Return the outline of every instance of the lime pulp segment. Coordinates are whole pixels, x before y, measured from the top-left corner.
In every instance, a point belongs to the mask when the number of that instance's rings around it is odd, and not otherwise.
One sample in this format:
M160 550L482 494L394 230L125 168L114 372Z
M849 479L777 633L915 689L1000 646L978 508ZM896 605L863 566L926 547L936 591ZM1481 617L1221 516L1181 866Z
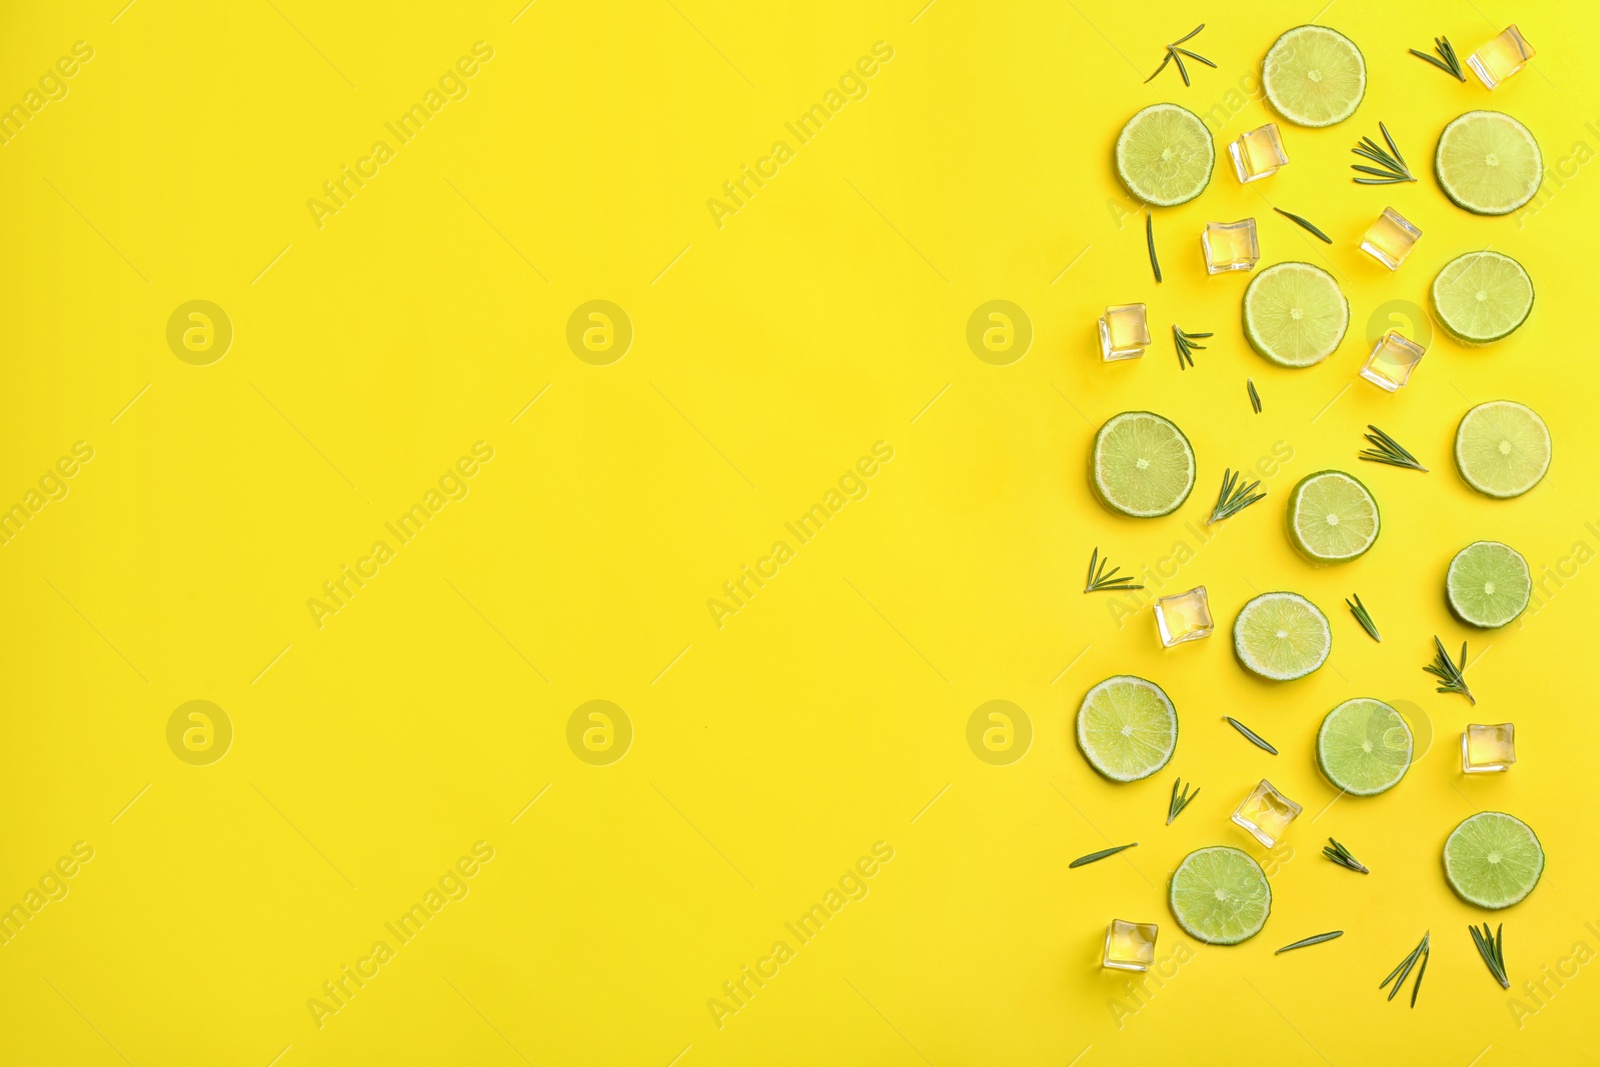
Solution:
M1137 781L1159 771L1170 759L1175 748L1178 726L1175 708L1163 690L1153 682L1128 674L1106 679L1089 690L1081 703L1076 724L1078 745L1093 769L1115 782Z
M1362 53L1347 37L1325 26L1305 25L1284 32L1269 50L1263 62L1262 85L1268 101L1277 112L1290 122L1309 127L1326 127L1350 117L1363 99L1366 83L1366 70Z
M1228 847L1217 846L1200 849L1187 855L1171 877L1169 902L1177 922L1189 934L1204 943L1220 945L1238 944L1261 931L1271 910L1271 891L1265 875L1258 863L1243 851Z
M1151 206L1173 206L1194 199L1209 184L1215 160L1215 149L1210 131L1195 114L1174 104L1164 103L1149 106L1136 113L1122 129L1115 146L1115 163L1119 178L1134 197Z
M1349 304L1332 275L1318 267L1302 262L1286 262L1269 267L1258 275L1247 288L1242 302L1243 326L1247 340L1256 351L1271 362L1290 367L1310 367L1331 355L1342 341L1349 323Z
M1481 110L1466 113L1449 123L1440 135L1435 158L1435 175L1444 193L1457 205L1475 214L1504 215L1524 206L1537 193L1544 173L1540 150L1530 131L1519 121L1500 112Z
M1454 447L1456 466L1463 480L1476 491L1495 498L1511 498L1525 493L1543 478L1551 461L1552 443L1548 428L1540 416L1531 409L1519 403L1501 400L1483 403L1469 410L1458 426Z
M1507 337L1527 319L1534 302L1534 290L1528 273L1515 259L1493 251L1478 251L1460 256L1446 264L1432 283L1431 296L1436 318L1449 334L1465 344L1481 345Z
M1524 899L1538 883L1544 867L1544 853L1536 835L1528 825L1506 813L1487 811L1469 817L1454 829L1445 843L1443 857L1447 880L1458 895L1467 902L1484 908L1497 909L1508 907Z
M1325 717L1317 735L1316 748L1319 767L1332 784L1351 795L1370 796L1389 790L1404 777L1412 758L1413 738L1409 727L1395 709L1386 703L1370 698L1357 698L1340 703Z
M1461 550L1451 561L1447 574L1447 595L1451 609L1462 622L1485 628L1503 627L1514 620L1527 608L1531 595L1531 578L1528 566L1523 556L1505 544L1491 541L1477 541Z
M1297 484L1291 494L1288 506L1288 520L1292 541L1302 553L1315 562L1339 562L1351 560L1366 552L1376 540L1380 529L1380 517L1376 501L1360 481L1343 472L1328 470L1310 474Z
M1253 598L1241 610L1234 624L1235 652L1242 665L1254 673L1272 680L1293 680L1310 674L1324 663L1331 649L1331 631L1326 616L1306 598L1292 592L1269 592Z
M1124 412L1107 421L1096 434L1091 455L1091 478L1097 495L1110 509L1132 517L1147 518L1170 514L1186 500L1195 481L1195 457L1187 438L1171 421L1149 412Z

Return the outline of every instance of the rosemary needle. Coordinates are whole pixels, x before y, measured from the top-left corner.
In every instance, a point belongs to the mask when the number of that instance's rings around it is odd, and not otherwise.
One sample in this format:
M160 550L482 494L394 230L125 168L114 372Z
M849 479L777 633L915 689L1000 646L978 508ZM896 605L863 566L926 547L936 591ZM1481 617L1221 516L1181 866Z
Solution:
M1116 576L1121 567L1111 567L1108 572L1109 559L1099 557L1097 546L1092 553L1089 565L1085 593L1110 590L1120 591L1145 588L1143 584L1134 584L1134 576L1130 575Z
M1207 339L1214 335L1209 332L1185 332L1178 325L1172 324L1172 331L1181 369L1186 369L1185 362L1189 366L1194 366L1192 351L1197 350L1205 350L1206 346L1194 342L1199 339Z
M1245 486L1240 487L1241 475L1226 468L1218 499L1211 517L1207 521L1207 525L1226 519L1265 497L1265 492L1253 492L1260 484L1259 479Z
M1361 601L1359 595L1355 595L1353 604L1348 597L1345 602L1358 622L1372 639L1381 643L1382 638L1370 613Z
M1339 865L1355 872L1365 874L1370 873L1368 869L1356 860L1346 847L1333 838L1329 836L1330 846L1323 846L1322 855Z
M1162 283L1162 276L1154 243L1153 232L1153 215L1147 212L1147 244L1150 261L1156 283Z
M1261 398L1254 384L1252 379L1247 379L1247 390L1254 413L1260 414L1263 409Z
M1369 424L1365 438L1373 446L1358 453L1359 459L1415 470L1426 473L1428 469L1419 462L1414 455L1402 446L1392 437L1374 425Z
M1190 802L1198 796L1200 791L1197 787L1191 794L1188 786L1184 786L1181 796L1179 790L1182 783L1181 778L1175 780L1169 805L1168 826L1185 809Z
M1075 868L1092 863L1138 845L1138 841L1129 844L1111 847L1078 858L1069 863L1069 869Z
M1182 58L1186 56L1215 69L1218 64L1187 49L1177 47L1199 34L1205 27L1204 22L1179 40L1166 46L1166 54L1161 63L1153 74L1145 80L1147 83L1152 80L1171 62L1175 61L1185 86L1189 86L1191 82Z
M1278 749L1237 720L1229 716L1225 716L1225 720L1255 745L1274 755L1278 755Z
M1506 972L1503 953L1503 923L1492 936L1486 921L1481 932L1474 926L1469 926L1469 931L1480 954L1491 974L1503 988L1510 989L1510 984Z
M1408 49L1411 54L1435 66L1463 82L1467 81L1458 58L1453 47L1446 37L1437 37L1435 41L1435 48L1442 60L1417 49Z
M1436 656L1434 662L1424 667L1425 671L1436 676L1442 682L1436 688L1437 693L1454 692L1466 696L1471 704L1475 705L1475 700L1464 679L1464 671L1466 664L1467 643L1463 642L1459 665L1454 663L1439 638L1435 635Z
M1325 942L1342 936L1343 930L1337 930L1311 936L1279 948L1274 954L1281 954L1285 952Z
M1310 221L1300 216L1275 207L1274 210L1307 230L1326 243L1333 244L1332 239Z

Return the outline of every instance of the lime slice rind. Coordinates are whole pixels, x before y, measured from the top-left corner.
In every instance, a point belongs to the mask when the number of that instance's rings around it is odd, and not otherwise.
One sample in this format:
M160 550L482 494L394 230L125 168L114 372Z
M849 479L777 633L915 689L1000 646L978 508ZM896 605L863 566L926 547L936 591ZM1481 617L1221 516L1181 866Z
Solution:
M1534 290L1528 272L1514 259L1493 251L1478 251L1460 256L1445 265L1433 282L1430 293L1435 318L1447 333L1461 343L1475 346L1488 344L1507 337L1527 320L1534 302Z
M1169 763L1177 742L1178 723L1175 708L1163 690L1153 682L1131 675L1116 675L1097 684L1085 694L1075 722L1078 746L1091 766L1104 777L1117 782L1130 782L1148 777Z
M1194 200L1209 184L1215 162L1215 148L1210 131L1195 114L1175 104L1161 103L1144 108L1128 120L1118 137L1114 151L1114 160L1119 179L1135 198L1148 205L1159 207L1173 206Z
M1325 26L1303 25L1283 33L1267 52L1262 65L1262 86L1268 102L1284 119L1301 126L1326 128L1351 116L1362 101L1366 86L1366 70L1363 54L1349 38Z
M1448 602L1453 613L1464 623L1486 629L1503 627L1516 619L1529 605L1532 587L1531 576L1525 557L1501 542L1477 541L1461 550L1452 560L1447 571L1446 588Z
M1241 850L1223 846L1214 846L1190 852L1173 873L1169 888L1169 905L1180 927L1201 942L1216 945L1238 944L1260 932L1271 912L1272 895L1266 876L1257 862Z
M1446 125L1440 136L1435 157L1435 176L1443 192L1456 205L1477 215L1502 215L1512 213L1533 198L1544 179L1542 157L1536 140L1524 125L1510 116L1496 111L1480 110L1465 113Z
M1460 477L1475 491L1497 499L1508 499L1526 493L1541 481L1549 467L1552 454L1552 442L1547 426L1536 412L1521 403L1501 400L1478 405L1468 411L1458 426L1454 447L1454 456Z
M1295 368L1312 366L1336 352L1349 326L1349 304L1331 273L1304 262L1287 262L1274 265L1259 273L1247 287L1241 304L1245 337L1257 353L1276 364Z
M1365 553L1375 543L1381 528L1381 518L1375 499L1360 480L1341 471L1323 470L1306 476L1292 489L1287 508L1287 520L1291 539L1297 549L1310 560L1319 563L1347 562Z
M1169 514L1182 505L1192 490L1195 478L1195 456L1186 436L1170 421L1149 411L1124 412L1107 421L1097 432L1091 453L1091 483L1099 499L1111 510L1134 518L1153 518Z
M1543 849L1533 830L1520 820L1503 812L1485 811L1467 818L1452 831L1444 845L1443 858L1447 880L1460 899L1476 906L1496 910L1514 905L1530 894L1541 878L1545 861Z
M1396 710L1386 703L1370 698L1356 698L1342 703L1329 712L1318 731L1316 749L1319 768L1331 784L1355 797L1376 795L1394 787L1404 776L1412 760L1413 738L1410 728Z
M1234 633L1235 653L1241 664L1253 673L1273 681L1287 681L1305 677L1322 666L1331 651L1331 630L1326 616L1309 600L1298 594L1280 591L1261 594L1246 603L1235 620Z

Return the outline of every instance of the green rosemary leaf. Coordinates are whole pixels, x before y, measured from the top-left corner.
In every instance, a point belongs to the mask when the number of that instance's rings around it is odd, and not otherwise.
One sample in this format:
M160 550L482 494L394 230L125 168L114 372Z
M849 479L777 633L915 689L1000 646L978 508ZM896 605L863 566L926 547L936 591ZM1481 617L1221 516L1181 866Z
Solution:
M1274 755L1278 755L1278 750L1271 744L1234 718L1225 715L1225 720L1255 745Z
M1381 643L1382 639L1377 627L1368 610L1361 601L1359 595L1354 595L1354 602L1347 598L1345 602L1353 615L1362 627L1372 639Z
M1217 70L1217 64L1206 58L1183 48L1179 48L1174 45L1174 51L1204 64Z
M1391 171L1361 165L1352 165L1352 169L1364 173L1382 177L1396 177Z
M1373 447L1357 453L1359 459L1417 470L1426 473L1427 469L1412 454L1389 435L1374 425L1368 424L1369 433L1363 435Z
M1439 638L1435 634L1436 657L1432 663L1424 667L1425 671L1440 679L1441 684L1436 687L1436 691L1443 693L1449 692L1462 694L1468 698L1470 703L1475 705L1475 699L1471 693L1464 678L1467 648L1464 640L1459 665L1454 663Z
M1263 411L1262 401L1252 379L1247 379L1247 390L1252 406L1254 412L1259 414Z
M1410 1007L1414 1008L1420 988L1421 983L1431 956L1431 949L1424 949L1416 980L1413 986L1410 1001Z
M1241 475L1226 469L1218 499L1211 517L1207 521L1207 525L1226 519L1265 497L1265 492L1253 492L1260 484L1259 479L1246 486L1240 486Z
M1285 946L1277 950L1274 954L1281 954L1285 952L1317 944L1343 936L1343 930L1336 930L1308 937Z
M1303 217L1277 208L1273 209L1279 213L1307 230L1326 243L1332 245L1333 240L1319 228Z
M1454 73L1446 63L1432 56L1413 48L1408 50L1412 55L1416 56L1448 73Z
M1205 24L1201 23L1193 30L1177 41L1173 43L1173 46L1186 42L1201 32L1205 28Z
M1175 62L1186 87L1192 84L1183 59L1185 55L1216 70L1218 64L1192 51L1178 46L1191 39L1206 27L1203 23L1178 40L1166 46L1166 54L1155 72L1146 79L1146 83L1154 79L1171 62Z
M1380 131L1394 159L1398 163L1401 170L1409 172L1403 156L1384 123L1379 121Z
M1097 546L1092 553L1084 593L1109 590L1119 591L1144 588L1144 584L1133 584L1135 580L1133 575L1116 576L1121 567L1109 567L1109 560L1098 556Z
M1369 874L1369 870L1355 859L1348 849L1330 836L1331 847L1325 846L1321 852L1324 856L1339 865L1358 873Z
M1147 83L1155 78L1173 58L1173 54L1169 48L1160 65L1152 75L1145 79L1145 83Z
M1153 215L1147 212L1147 244L1150 260L1156 283L1161 283L1162 275L1158 260L1153 237Z
M1069 863L1069 869L1075 868L1092 863L1138 845L1138 841L1129 844L1111 847L1078 858Z
M1169 813L1167 819L1167 825L1171 824L1193 799L1198 796L1200 789L1196 788L1191 794L1188 786L1184 786L1181 796L1179 790L1182 783L1181 778L1175 780L1169 805Z

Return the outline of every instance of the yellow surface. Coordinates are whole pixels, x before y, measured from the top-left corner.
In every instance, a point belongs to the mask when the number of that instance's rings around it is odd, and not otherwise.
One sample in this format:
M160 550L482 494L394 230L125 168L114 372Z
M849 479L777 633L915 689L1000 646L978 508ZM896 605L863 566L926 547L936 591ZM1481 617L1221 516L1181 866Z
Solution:
M750 5L671 0L403 5L106 3L9 5L0 20L0 98L20 103L79 41L91 52L2 146L0 500L39 507L0 550L6 604L0 753L0 901L39 905L0 949L0 1061L22 1064L681 1063L1561 1063L1592 1047L1599 999L1593 625L1600 534L1592 278L1600 138L1593 12L1555 1L1494 8L1339 0L1318 19L1353 36L1369 59L1369 94L1353 120L1324 131L1282 125L1289 167L1251 187L1233 180L1224 144L1272 116L1249 92L1275 34L1319 13L1261 1L1213 10L1119 3ZM1250 275L1206 277L1197 240L1205 222L1257 218L1264 265L1303 258L1335 270L1352 304L1352 330L1335 357L1308 371L1272 368L1243 345L1236 308ZM1437 337L1409 387L1393 397L1355 379L1371 331L1415 327L1428 282L1448 258L1489 244L1527 265L1540 302L1515 338L1474 352ZM1233 949L1194 945L1165 908L1164 878L1189 849L1223 842L1263 855L1227 815L1264 775L1306 808L1268 864L1276 907L1262 935ZM1559 175L1536 212L1482 220L1450 206L1428 173L1436 133L1457 113L1491 105L1524 119ZM1220 126L1217 174L1201 199L1155 218L1166 283L1152 284L1142 224L1109 167L1110 142L1138 107L1178 100ZM1176 515L1143 523L1112 517L1091 498L1084 465L1093 429L1118 410L1167 414L1195 443L1199 484ZM1176 758L1153 779L1117 787L1095 777L1071 743L1072 714L1090 684L1121 671L1159 680L1181 714ZM1310 760L1324 711L1357 694L1411 702L1433 745L1393 793L1338 803ZM1556 459L1543 485L1510 503L1474 496L1451 470L1451 433L1469 404L1502 396L1530 403L1550 422ZM1530 821L1550 856L1543 884L1515 910L1488 916L1453 898L1438 853L1459 819L1489 807ZM1450 555L1477 538L1501 539L1568 577L1522 626L1470 634L1446 615L1441 584ZM1262 684L1234 664L1227 629L1248 596L1280 587L1310 595L1333 621L1332 659L1304 682ZM1316 570L1289 547L1281 510L1295 480L1330 465L1357 472L1381 502L1384 534L1359 562ZM1206 584L1220 632L1163 652L1147 605L1079 591L1093 546L1164 592ZM1515 19L1539 57L1492 97L1405 54L1444 32L1465 54ZM1107 922L1159 922L1158 973L1139 994L1098 964ZM972 309L999 298L1026 309L1032 345L1020 361L976 358L965 338ZM1385 119L1422 181L1388 190L1351 185L1349 146ZM234 333L224 358L198 366L168 348L168 318L193 299L222 307ZM1102 365L1093 322L1107 304L1147 301L1155 343L1142 360ZM1458 735L1468 721L1517 723L1518 764L1506 775L1459 776ZM997 699L1032 747L1010 766L982 762L967 741L973 709ZM1422 227L1422 241L1393 275L1356 248L1386 204ZM1209 531L1202 526L1224 466L1260 472L1268 500ZM1417 1007L1385 1001L1376 984L1428 929L1436 946ZM1471 651L1475 709L1422 674L1434 633ZM1506 954L1521 1001L1491 982L1464 927L1504 919ZM1368 421L1412 447L1431 474L1356 463ZM1161 48L1206 17L1191 89L1170 69L1144 86ZM204 766L206 722L173 712L194 699L219 707L234 736L224 758ZM709 1006L749 966L774 975L734 1013ZM1171 323L1217 334L1182 373L1171 348ZM734 613L707 607L750 566L770 575ZM614 362L623 322L568 317L592 299L625 308L632 345ZM438 109L407 142L387 129L434 88ZM1363 878L1318 858L1331 833L1373 869ZM1204 790L1172 827L1162 821L1176 775ZM341 606L321 592L348 564L372 576ZM1340 604L1361 593L1385 633L1374 645ZM815 104L838 107L805 143L786 128ZM804 543L787 529L816 503L837 511ZM1070 858L1132 839L1137 850L1070 872ZM1268 208L1307 214L1335 239L1324 247ZM1276 946L1336 927L1345 938L1279 958ZM429 518L407 544L386 528L417 503ZM322 191L349 167L369 175L341 205ZM721 190L748 166L769 176L736 204ZM1244 743L1224 713L1279 744L1277 759ZM388 928L416 904L428 920L408 942ZM788 928L816 905L829 917L807 942Z

